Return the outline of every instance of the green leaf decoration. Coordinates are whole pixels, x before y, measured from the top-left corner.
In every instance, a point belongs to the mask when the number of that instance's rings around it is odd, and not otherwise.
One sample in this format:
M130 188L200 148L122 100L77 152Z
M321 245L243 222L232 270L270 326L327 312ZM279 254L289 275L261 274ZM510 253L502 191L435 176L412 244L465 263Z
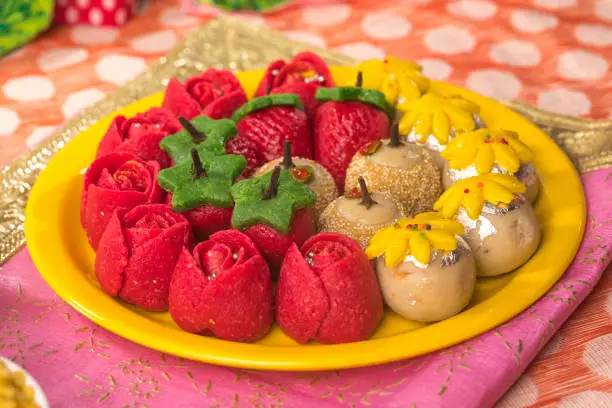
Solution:
M371 105L381 110L389 117L390 121L393 121L395 116L395 109L386 99L383 93L377 90L371 89L366 89L358 87L339 87L331 88L319 87L315 95L317 100L323 102L332 101L336 101L340 102L345 101L357 101Z
M184 129L172 135L165 137L160 143L160 147L168 153L175 163L179 163L189 158L192 149L196 149L199 155L202 157L214 155L221 155L226 153L225 144L238 132L235 123L229 119L215 120L203 115L195 118L191 121L188 121L184 118L179 118Z
M178 212L183 212L204 205L211 205L222 208L232 207L234 203L231 192L231 188L234 181L242 172L246 166L246 161L243 156L224 154L215 156L211 155L201 156L195 148L191 151L191 160L185 160L167 169L162 170L158 175L158 183L165 190L172 193L172 208Z
M265 224L279 232L285 234L289 232L294 212L298 209L312 206L316 199L316 194L302 182L295 180L290 171L278 168L260 177L243 180L233 186L231 192L236 204L234 210L232 218L232 226L237 229L241 229L258 224ZM277 172L278 182L276 189L271 189L271 181ZM270 198L266 199L267 194Z
M8 53L14 49L23 45L48 28L53 18L54 0L0 0L0 56Z
M267 95L252 99L237 110L236 110L232 116L232 120L237 123L248 114L274 106L288 106L295 107L303 111L305 110L298 96L294 94L275 94L273 95Z

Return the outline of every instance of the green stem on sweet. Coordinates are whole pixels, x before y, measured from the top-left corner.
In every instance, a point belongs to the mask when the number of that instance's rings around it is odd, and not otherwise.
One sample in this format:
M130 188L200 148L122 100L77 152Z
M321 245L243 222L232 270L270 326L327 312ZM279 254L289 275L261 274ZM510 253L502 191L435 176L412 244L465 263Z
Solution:
M279 180L281 171L281 166L276 166L272 174L268 188L264 192L263 197L262 195L262 200L268 200L273 198L277 196L279 184Z
M185 118L179 115L178 119L181 124L185 130L189 133L194 143L198 144L202 142L206 139L206 135L195 128L190 121Z
M197 150L192 148L191 152L191 156L193 161L193 170L192 172L193 176L193 180L194 180L207 177L207 175L202 163L199 155Z
M390 135L390 140L388 144L389 147L398 147L402 146L402 143L400 138L399 129L399 124L396 122L392 127Z
M369 210L373 205L378 204L371 196L367 188L366 182L365 182L364 178L360 176L358 179L359 184L362 195L362 198L359 204L364 206Z
M295 167L291 157L291 143L289 140L285 140L284 145L283 158L282 163L281 163L283 168L287 169Z
M363 82L363 74L360 70L357 74L355 85L355 87L360 88L362 88Z

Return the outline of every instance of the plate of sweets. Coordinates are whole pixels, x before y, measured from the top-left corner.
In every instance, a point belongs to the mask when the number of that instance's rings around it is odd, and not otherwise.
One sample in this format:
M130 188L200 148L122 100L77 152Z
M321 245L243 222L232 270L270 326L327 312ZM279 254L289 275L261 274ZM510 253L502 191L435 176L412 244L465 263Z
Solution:
M458 87L426 78L417 64L392 57L344 67L328 66L316 53L303 51L287 61L274 61L264 70L233 73L211 68L182 82L171 77L165 90L120 109L83 131L54 156L35 184L26 209L25 230L29 251L41 274L57 294L91 320L126 339L163 352L208 363L256 369L293 370L337 369L378 364L425 354L467 340L504 323L534 303L561 277L573 258L582 239L586 211L582 186L573 165L553 140L526 119L494 101Z

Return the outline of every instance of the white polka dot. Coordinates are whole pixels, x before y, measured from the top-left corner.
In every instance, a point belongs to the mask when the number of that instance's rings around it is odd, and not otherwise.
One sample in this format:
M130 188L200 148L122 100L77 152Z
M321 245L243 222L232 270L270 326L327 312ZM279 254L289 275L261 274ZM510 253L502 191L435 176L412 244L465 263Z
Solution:
M587 343L583 355L583 361L591 370L601 376L612 380L612 334L608 334L596 338Z
M338 51L356 60L363 61L371 59L384 59L385 53L383 49L366 42L357 42L343 45L337 48Z
M85 9L89 7L90 5L90 1L88 0L77 0L77 4L80 8Z
M503 63L514 66L526 67L529 66L537 66L541 61L541 56L537 47L531 42L519 40L510 40L495 44L491 49L490 55L493 60L499 63Z
M77 22L79 18L79 13L77 9L73 7L68 7L65 12L66 21L72 24Z
M562 336L558 333L556 333L545 346L540 352L539 356L541 357L546 356L552 355L560 350L562 345L563 345L563 340Z
M489 97L495 98L512 99L517 97L520 91L521 83L515 75L509 72L506 72L490 69L474 71L467 77L466 83L468 88Z
M84 109L103 99L105 96L104 92L97 89L88 89L76 92L69 95L68 96L62 105L61 109L65 118L70 118L79 113Z
M423 73L428 77L438 80L445 80L449 77L453 70L451 66L446 62L442 60L434 59L422 59L417 62L423 67Z
M87 45L93 45L108 44L112 43L117 39L119 32L118 28L106 27L97 27L85 25L78 25L80 26L72 27L70 35L72 41L78 44Z
M140 58L120 55L108 55L98 61L95 66L95 70L99 78L106 82L110 82L117 85L122 85L147 69L147 65L144 59Z
M37 60L38 67L45 72L50 72L58 70L58 69L74 65L86 60L88 56L87 50L80 48L54 48L47 51L43 51Z
M535 403L538 397L538 389L537 387L529 375L522 375L516 382L507 392L497 404L495 408L525 408Z
M605 307L606 310L608 314L612 316L612 293L609 293L606 300Z
M49 100L55 94L55 88L51 80L45 77L33 75L12 79L6 82L3 88L4 93L7 98L20 101L30 101Z
M609 1L611 0L597 0L595 4L595 11L596 15L605 20L612 20L612 2Z
M175 45L177 40L176 34L171 30L164 30L143 35L136 37L130 42L133 49L139 52L146 53L158 53L167 51Z
M571 395L562 399L559 403L558 408L603 408L612 406L612 393L600 391L584 391L579 393Z
M558 58L557 67L558 72L566 79L575 80L592 80L601 78L608 72L608 64L606 60L599 55L582 50L572 50L564 53Z
M527 33L539 33L557 27L559 21L557 17L553 15L525 9L520 9L512 11L511 20L512 25L519 31Z
M115 9L117 5L115 0L102 0L101 4L104 9L108 11L111 11Z
M89 10L88 16L89 22L95 25L101 25L103 21L103 16L102 11L97 8L93 8Z
M493 3L483 0L461 0L449 4L447 8L451 13L478 21L485 20L492 17L497 12L497 6Z
M200 21L197 18L187 15L182 11L178 8L168 8L162 12L160 16L160 20L163 25L174 27L196 24Z
M121 25L125 23L127 19L127 12L126 10L122 8L123 9L118 9L115 14L115 23L119 25Z
M319 35L308 31L303 31L299 30L297 31L291 31L285 32L285 35L291 39L311 45L317 47L326 47L326 40Z
M577 0L534 0L534 4L546 8L555 10L574 6L577 4Z
M308 24L319 26L325 26L339 24L345 22L349 17L351 13L351 6L344 4L334 4L330 5L325 5L306 7L302 8L302 19Z
M57 127L53 126L45 126L43 127L35 127L31 134L27 137L26 141L26 145L31 149L35 148L38 145L49 137Z
M0 136L7 136L12 135L14 131L19 127L20 121L19 117L16 112L8 108L0 107Z
M243 21L248 24L254 26L258 26L267 25L265 18L260 15L250 14L244 14L242 15L237 15L236 18Z
M590 112L591 107L591 103L588 97L582 92L560 88L541 92L539 95L537 105L542 109L560 114L571 115L584 115Z
M397 12L385 11L368 12L362 21L361 26L362 31L371 38L384 40L397 39L402 38L409 34L412 28L411 23L403 16Z
M585 24L578 24L575 30L575 35L578 40L586 44L596 46L604 47L612 45L612 28L601 24Z
M464 52L470 51L474 48L476 41L475 39L467 29L457 27L450 25L445 25L429 30L425 35L424 40L425 44L431 51L448 55L453 54L458 54Z

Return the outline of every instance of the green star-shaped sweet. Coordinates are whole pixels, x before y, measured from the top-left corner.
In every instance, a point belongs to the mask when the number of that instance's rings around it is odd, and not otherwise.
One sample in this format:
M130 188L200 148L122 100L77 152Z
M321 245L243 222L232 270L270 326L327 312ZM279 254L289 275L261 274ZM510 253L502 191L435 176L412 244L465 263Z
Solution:
M216 156L200 156L196 148L191 150L191 160L185 160L167 169L162 170L158 175L158 183L165 190L172 193L172 206L174 210L181 212L196 208L203 205L212 205L216 207L226 208L233 206L233 199L231 193L231 188L234 181L242 172L246 166L246 161L243 156L223 154Z
M232 226L237 229L242 229L257 224L266 224L281 233L285 234L289 232L295 210L314 205L317 195L303 183L298 181L291 175L290 171L277 167L274 171L260 177L243 180L232 187L231 192L235 202L235 206L232 218Z
M189 158L191 150L195 148L201 157L215 155L226 154L225 146L226 142L232 138L237 132L236 124L231 120L227 119L215 120L203 115L195 118L191 121L181 117L179 119L184 129L172 135L166 136L160 143L160 147L167 152L176 164Z

